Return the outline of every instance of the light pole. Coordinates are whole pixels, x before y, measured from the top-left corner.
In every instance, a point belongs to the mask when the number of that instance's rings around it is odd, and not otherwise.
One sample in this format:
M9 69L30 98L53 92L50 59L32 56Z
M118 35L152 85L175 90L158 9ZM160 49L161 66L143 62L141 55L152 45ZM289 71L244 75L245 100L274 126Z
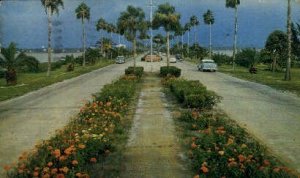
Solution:
M0 36L0 55L2 51L1 51L1 48L2 48L2 41ZM0 7L2 5L2 3L4 1L0 0ZM0 17L1 18L1 17ZM1 20L1 19L0 19Z
M153 31L152 27L153 15L153 6L154 8L153 0L150 0L150 5L149 3L150 9L150 25L151 23L150 32L150 54L151 68L151 72L152 70L153 54Z

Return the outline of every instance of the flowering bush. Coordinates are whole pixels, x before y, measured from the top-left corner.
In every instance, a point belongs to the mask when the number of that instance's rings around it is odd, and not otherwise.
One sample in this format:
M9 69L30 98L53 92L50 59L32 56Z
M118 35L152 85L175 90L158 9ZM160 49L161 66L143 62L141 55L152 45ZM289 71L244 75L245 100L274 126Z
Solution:
M260 177L297 177L292 174L291 170L284 166L275 158L267 154L266 149L261 145L233 121L228 119L221 115L214 116L208 112L199 112L195 110L191 111L187 111L182 113L178 120L180 122L185 126L189 133L189 150L188 155L191 160L193 169L196 173L196 177L251 177L255 178Z
M134 75L140 78L142 77L144 70L144 68L142 67L127 67L129 68L125 69L125 74L128 75Z
M123 125L122 120L136 91L137 85L137 77L131 76L125 76L114 83L104 86L101 93L95 95L94 100L86 103L81 109L77 117L61 130L57 131L56 135L50 139L45 141L42 143L37 145L32 153L25 153L20 156L18 164L11 167L6 166L8 177L41 177L45 178L50 177L72 177L85 178L89 177L88 168L95 163L104 162L105 157L112 151L113 147L112 141L115 139L115 133L117 129L122 129Z

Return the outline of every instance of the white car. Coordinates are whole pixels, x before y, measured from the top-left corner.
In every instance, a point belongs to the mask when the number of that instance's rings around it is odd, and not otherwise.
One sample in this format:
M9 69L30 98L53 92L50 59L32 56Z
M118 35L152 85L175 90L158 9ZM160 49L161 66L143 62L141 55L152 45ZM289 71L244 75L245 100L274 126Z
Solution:
M172 63L176 63L177 61L178 60L174 57L170 57L169 62Z
M198 66L197 65L199 71L209 71L216 72L218 70L217 65L214 61L215 60L209 59L203 59Z
M121 64L125 63L125 57L123 56L117 56L116 61L115 59L116 64Z

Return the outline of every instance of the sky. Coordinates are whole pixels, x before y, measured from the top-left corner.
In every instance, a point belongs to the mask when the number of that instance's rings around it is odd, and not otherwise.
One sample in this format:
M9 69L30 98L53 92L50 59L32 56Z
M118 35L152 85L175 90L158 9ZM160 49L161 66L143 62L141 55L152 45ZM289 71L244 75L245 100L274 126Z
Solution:
M81 21L76 19L75 12L76 7L83 1L91 8L91 20L86 24L87 32L87 42L88 46L93 46L100 37L100 32L96 32L95 25L100 16L110 23L116 23L117 19L121 12L125 10L128 5L140 7L144 10L149 20L150 7L149 6L150 0L64 0L64 9L60 9L59 15L53 15L53 39L52 46L60 48L77 48L81 47ZM38 48L47 47L47 17L44 9L41 4L40 0L5 0L0 7L0 39L3 46L7 46L11 42L16 42L19 48ZM286 30L287 0L242 0L238 8L238 46L243 48L247 47L262 48L269 34L275 30ZM230 8L225 8L225 0L154 0L155 6L154 11L160 3L168 2L175 7L177 12L181 13L181 24L186 23L192 15L196 15L200 21L200 25L196 28L197 40L201 46L207 47L209 42L209 27L203 23L203 14L209 9L213 11L215 18L215 23L212 28L212 41L214 47L231 47L233 42L234 18L234 10ZM300 0L292 0L292 18L294 22L300 23ZM194 29L191 30L190 37L190 42L194 43ZM114 35L114 40L118 43L118 37ZM162 31L155 31L154 34L159 33L165 33ZM183 40L187 41L187 35L185 35ZM126 41L121 38L121 42Z

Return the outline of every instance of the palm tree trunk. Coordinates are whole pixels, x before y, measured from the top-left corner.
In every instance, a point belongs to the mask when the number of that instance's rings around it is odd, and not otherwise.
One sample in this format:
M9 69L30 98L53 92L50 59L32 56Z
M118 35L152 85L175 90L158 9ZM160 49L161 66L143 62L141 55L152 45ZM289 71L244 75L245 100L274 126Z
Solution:
M167 38L167 45L166 43L167 49L167 67L169 67L169 62L170 64L169 60L170 56L170 50L169 37L169 32L168 31L166 32Z
M51 68L51 51L52 53L51 46L51 37L52 29L51 14L51 9L49 8L47 9L48 13L47 11L48 17L48 63L47 74L48 78L50 76Z
M134 69L136 66L136 37L134 37L133 42L133 51L134 65Z
M83 60L83 66L84 68L86 64L85 51L86 46L85 41L86 40L85 37L85 28L84 19L83 18L85 17L82 17L82 29L83 35L82 33L82 38L83 42L82 40L83 48L83 54L82 52Z
M188 30L188 38L187 51L188 57L189 55L189 49L190 43L189 45L190 41L190 35Z
M288 6L287 23L287 27L288 43L288 55L286 67L285 79L286 81L290 81L291 79L290 68L291 70L291 0L288 0Z
M196 45L197 38L196 34L197 36L196 31L197 31L195 26L194 33L194 42Z
M210 59L212 56L212 38L211 40L212 32L212 26L211 21L209 27L210 25L210 39L209 43L210 53Z
M237 46L237 35L238 25L237 27L238 23L237 25L238 21L238 16L237 1L235 4L235 21L234 36L234 45L233 49L234 47L233 52L233 70L235 70L235 62L236 58Z
M100 29L100 36L101 50L101 55L103 55L103 39L102 34Z

